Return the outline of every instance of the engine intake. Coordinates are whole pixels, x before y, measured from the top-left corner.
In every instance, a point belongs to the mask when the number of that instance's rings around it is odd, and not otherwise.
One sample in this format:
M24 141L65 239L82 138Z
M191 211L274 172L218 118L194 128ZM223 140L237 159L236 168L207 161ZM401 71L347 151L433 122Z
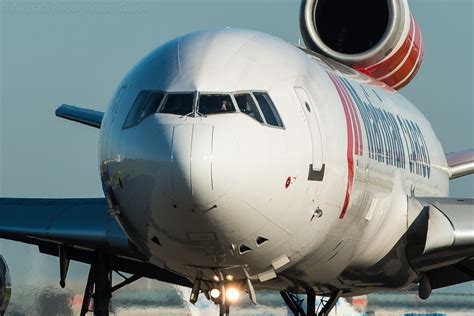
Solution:
M419 28L410 12L407 0L366 0L362 1L346 0L303 0L300 15L300 29L307 48L327 56L385 83L396 89L400 89L410 82L416 74L422 62L423 52L422 36Z

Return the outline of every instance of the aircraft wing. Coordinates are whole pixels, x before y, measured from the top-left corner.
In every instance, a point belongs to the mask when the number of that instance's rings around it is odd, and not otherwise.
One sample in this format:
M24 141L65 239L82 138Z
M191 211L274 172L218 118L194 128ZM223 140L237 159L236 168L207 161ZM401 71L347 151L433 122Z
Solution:
M147 257L140 253L123 232L120 228L115 219L108 214L108 206L105 198L55 199L0 198L0 238L13 240L35 245L39 247L40 252L56 256L60 256L60 249L65 249L68 259L91 264L94 259L94 253L99 250L109 256L112 269L132 274L155 279L175 284L190 286L188 280L167 270L158 267L147 262Z
M55 113L57 117L63 118L68 120L96 128L100 128L103 119L104 113L102 112L70 105L64 104L57 109Z
M410 222L413 221L407 236L407 254L413 268L418 272L427 276L433 289L439 288L474 280L474 199L438 198L414 198L410 200L409 212Z
M448 165L448 172L451 179L455 179L467 175L474 173L474 149L469 149L463 151L450 153L446 154L446 157Z

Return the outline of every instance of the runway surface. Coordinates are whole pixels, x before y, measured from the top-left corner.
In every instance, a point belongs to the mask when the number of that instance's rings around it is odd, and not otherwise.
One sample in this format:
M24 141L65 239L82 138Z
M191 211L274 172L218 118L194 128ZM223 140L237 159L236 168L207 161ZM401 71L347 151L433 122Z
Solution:
M415 292L405 293L388 293L357 297L351 302L342 298L331 315L343 316L348 315L442 315L463 316L474 315L474 296L470 294L437 292L427 301L419 300ZM149 316L197 316L218 315L218 308L203 297L193 306L186 301L190 293L189 289L153 283L144 282L134 289L126 289L119 292L114 296L111 304L112 315ZM14 289L10 306L6 315L23 316L62 315L60 316L79 315L83 295L70 289L63 290L56 286L52 285L45 287L20 286ZM233 315L268 316L285 316L289 314L278 293L264 292L258 292L259 306L254 306L246 296L242 296L239 303L232 307Z

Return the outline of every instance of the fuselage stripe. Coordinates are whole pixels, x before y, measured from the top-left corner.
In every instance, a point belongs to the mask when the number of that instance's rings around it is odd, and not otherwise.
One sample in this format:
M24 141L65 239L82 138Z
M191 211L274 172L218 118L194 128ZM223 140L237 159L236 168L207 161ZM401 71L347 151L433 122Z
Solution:
M354 151L356 155L361 156L362 154L363 148L363 144L361 128L359 118L353 100L349 94L343 80L341 78L337 77L336 77L344 94L348 104L352 118L353 125L356 132L356 136L355 149Z
M345 91L344 87L340 79L336 75L335 79L338 85L340 91L342 95L343 101L344 106L347 107L347 108L351 122L351 126L353 131L354 142L353 151L355 155L358 155L359 139L358 130L356 126L354 114L352 109L351 108L349 100L347 95L347 91Z
M359 155L362 156L363 150L363 141L362 130L360 121L356 106L357 102L357 100L351 90L351 87L348 81L344 78L340 78L340 80L345 88L346 93L348 94L351 105L354 109L354 113L356 120L357 125L359 132L359 144L360 148L359 151Z
M367 150L369 158L374 158L374 148L378 146L381 140L372 133L367 132L367 128L371 128L372 125L371 120L372 118L368 116L366 111L364 109L365 104L355 90L351 83L347 79L343 78L340 80L342 80L353 100L357 106L360 114L364 123L364 128L367 141ZM381 97L377 95L378 99Z
M328 73L329 76L335 86L338 93L343 106L346 121L347 129L347 151L348 175L345 198L341 212L338 219L343 219L347 211L349 203L352 190L354 175L353 147L353 134L351 118L349 112L346 100L340 87L337 82L336 76Z

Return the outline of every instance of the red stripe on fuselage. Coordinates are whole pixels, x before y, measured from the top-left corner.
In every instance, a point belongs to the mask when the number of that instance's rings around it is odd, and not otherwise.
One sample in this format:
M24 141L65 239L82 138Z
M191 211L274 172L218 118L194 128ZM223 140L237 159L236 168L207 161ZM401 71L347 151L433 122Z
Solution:
M351 121L351 126L353 130L354 141L355 143L353 149L354 155L358 155L359 140L358 131L356 127L353 110L352 109L349 103L347 92L344 87L343 83L341 82L340 78L336 77L335 78L335 79L338 85L339 89L342 94L343 102L347 108L348 109L349 117Z
M354 115L356 123L357 128L359 132L358 134L359 136L359 154L357 155L362 156L363 154L363 139L362 134L361 125L358 113L355 105L355 101L349 92L347 87L346 86L345 90L348 95L348 98L351 105L354 110Z
M343 93L337 81L336 76L328 73L335 86L341 100L343 107L346 121L347 129L347 136L348 140L347 147L348 176L345 198L342 209L338 219L343 219L348 207L353 184L354 172L353 149L353 137L351 117L350 116L348 107Z
M359 156L362 155L363 144L362 135L359 118L352 98L349 93L345 85L340 78L336 77L337 80L344 94L352 117L352 121L356 136L355 146L354 153Z

